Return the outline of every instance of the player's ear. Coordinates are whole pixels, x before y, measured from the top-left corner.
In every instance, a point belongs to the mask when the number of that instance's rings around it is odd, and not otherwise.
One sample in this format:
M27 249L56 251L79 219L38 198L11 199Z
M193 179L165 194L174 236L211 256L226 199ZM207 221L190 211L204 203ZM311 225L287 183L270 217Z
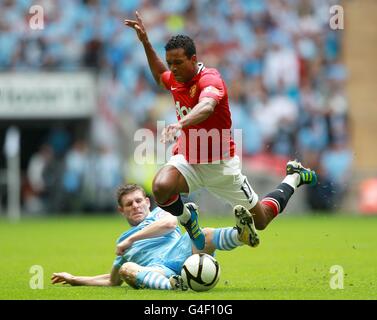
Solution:
M150 203L150 199L147 197L145 197L148 208L150 209L151 204Z
M192 61L192 62L196 64L197 62L197 57L195 53L194 56L193 54L190 60Z

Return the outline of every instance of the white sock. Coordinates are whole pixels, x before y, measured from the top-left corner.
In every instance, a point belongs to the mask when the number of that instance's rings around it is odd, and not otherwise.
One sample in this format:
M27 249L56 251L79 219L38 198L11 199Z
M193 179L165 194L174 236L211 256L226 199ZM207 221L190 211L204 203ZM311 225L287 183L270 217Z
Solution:
M158 272L150 271L151 272L147 272L143 281L143 284L145 288L156 289L165 290L169 290L173 289L168 278Z
M216 249L223 250L231 250L239 246L242 246L243 244L238 238L238 232L236 228L229 227L227 228L218 228L214 230L214 234L212 242L215 246Z
M283 183L285 183L289 185L295 190L297 189L297 187L300 182L300 175L297 173L292 173L294 174L287 175L282 182Z
M183 211L182 215L178 216L178 219L181 224L185 224L189 221L191 217L191 213L190 212L186 207L185 205Z

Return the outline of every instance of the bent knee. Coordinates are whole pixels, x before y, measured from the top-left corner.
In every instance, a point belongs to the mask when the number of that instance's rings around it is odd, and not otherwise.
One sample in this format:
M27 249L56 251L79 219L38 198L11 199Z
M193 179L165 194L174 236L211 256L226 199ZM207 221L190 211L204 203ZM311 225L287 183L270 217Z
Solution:
M213 228L209 228L207 227L202 229L204 236L205 234L206 239L208 238L206 237L211 237L213 233L214 229Z
M119 274L122 279L129 285L134 288L137 288L137 281L136 276L137 278L137 274L140 270L139 269L139 265L135 264L137 263L129 262L127 262L123 264L119 271Z
M136 274L138 270L138 266L136 263L130 262L125 262L121 267L119 271L119 274L124 277L128 277L132 275L133 274L137 275Z
M157 202L161 204L164 203L169 200L169 198L173 195L174 191L172 185L172 184L169 180L161 178L158 178L153 181L152 190L154 196Z

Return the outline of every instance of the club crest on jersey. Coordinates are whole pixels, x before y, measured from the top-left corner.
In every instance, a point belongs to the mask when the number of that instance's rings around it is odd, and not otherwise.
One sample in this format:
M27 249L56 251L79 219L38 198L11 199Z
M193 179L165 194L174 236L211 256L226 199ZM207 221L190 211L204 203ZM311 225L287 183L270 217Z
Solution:
M175 105L176 107L177 116L178 115L180 119L183 118L183 117L191 112L191 108L188 108L184 106L182 106L181 108L179 100L178 102L177 100Z
M197 91L197 86L196 84L194 85L190 88L189 94L192 99L195 95Z

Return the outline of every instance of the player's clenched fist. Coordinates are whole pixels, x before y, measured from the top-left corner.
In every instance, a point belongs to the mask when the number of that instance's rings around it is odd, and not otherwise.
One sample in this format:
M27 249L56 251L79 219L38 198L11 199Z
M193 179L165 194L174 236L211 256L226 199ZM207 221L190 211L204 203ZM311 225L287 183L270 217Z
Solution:
M127 249L133 244L133 242L131 238L127 238L124 240L116 246L116 255L120 256L124 254Z
M162 143L171 142L175 141L177 139L177 135L180 130L182 129L182 125L178 122L178 123L168 125L167 127L163 129L162 134L161 141Z

